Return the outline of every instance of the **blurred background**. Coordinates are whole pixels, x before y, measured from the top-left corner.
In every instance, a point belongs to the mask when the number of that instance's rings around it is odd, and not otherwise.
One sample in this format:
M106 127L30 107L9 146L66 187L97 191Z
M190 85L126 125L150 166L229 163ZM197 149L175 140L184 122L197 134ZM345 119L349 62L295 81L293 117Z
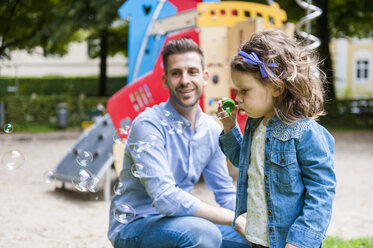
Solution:
M212 9L208 14L214 15L210 21L214 22L217 15L227 15L228 6L255 6L254 10L243 13L246 19L264 20L264 24L274 25L281 16L281 23L296 38L316 51L322 61L321 69L327 75L325 108L328 114L320 118L319 122L331 131L336 140L336 168L338 183L337 193L330 233L322 247L373 247L373 218L370 212L372 207L373 143L373 2L369 0L280 0L276 1L156 0L2 0L0 4L0 178L0 206L0 247L112 247L106 237L110 196L117 190L117 175L113 169L115 162L122 163L115 156L115 148L128 133L129 129L121 120L128 121L123 114L111 123L107 113L111 114L107 104L122 99L121 91L134 88L138 81L154 72L156 76L160 46L167 36L163 30L146 37L149 23L163 24L156 17L157 6L164 6L162 16L193 13L176 21L193 19L198 27L196 32L200 34L210 34L208 42L200 40L200 44L208 60L227 61L225 56L216 57L212 50L221 39L229 45L229 35L213 37L211 32L195 19L203 17L207 12L203 4L215 3L225 7L215 14ZM219 92L229 73L218 62L206 66L212 70L208 91L202 104L206 113L213 115L217 98L235 96L231 87ZM149 80L135 91L130 104L124 104L123 109L134 109L130 119L160 98L151 87L157 83ZM77 188L70 174L81 172L81 166L92 169L93 188ZM192 193L210 201L214 201L201 180ZM259 13L270 7L277 17ZM107 145L99 140L108 140L110 144L107 150L96 148ZM231 176L236 179L237 171L230 167ZM141 42L148 39L147 47L140 47ZM100 132L103 128L98 124L106 126L107 134ZM236 10L232 10L232 16L239 16ZM147 90L148 84L153 96ZM235 42L231 47L238 48ZM69 174L66 170L75 170Z

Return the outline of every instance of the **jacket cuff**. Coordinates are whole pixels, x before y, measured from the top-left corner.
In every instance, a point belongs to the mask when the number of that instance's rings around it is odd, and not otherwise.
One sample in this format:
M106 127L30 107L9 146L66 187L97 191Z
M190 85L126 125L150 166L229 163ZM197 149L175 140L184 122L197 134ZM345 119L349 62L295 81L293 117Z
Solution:
M224 151L228 151L231 149L236 147L236 145L241 143L242 139L240 130L238 124L233 128L229 132L225 133L222 131L219 137L219 145L222 149ZM224 146L225 149L223 149L223 144Z
M324 239L326 235L315 231L309 228L305 228L305 227L299 225L293 224L290 229L287 236L286 242L302 248L320 248L323 240Z

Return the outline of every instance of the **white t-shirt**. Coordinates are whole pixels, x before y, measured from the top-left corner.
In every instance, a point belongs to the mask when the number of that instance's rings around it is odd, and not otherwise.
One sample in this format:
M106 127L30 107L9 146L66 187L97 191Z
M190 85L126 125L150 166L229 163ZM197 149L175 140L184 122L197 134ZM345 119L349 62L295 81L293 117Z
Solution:
M261 122L254 132L251 148L250 166L247 172L248 174L248 186L247 193L248 191L247 204L247 220L245 230L246 239L253 243L269 247L268 232L268 220L266 199L265 195L264 172L264 146L266 131L266 127Z

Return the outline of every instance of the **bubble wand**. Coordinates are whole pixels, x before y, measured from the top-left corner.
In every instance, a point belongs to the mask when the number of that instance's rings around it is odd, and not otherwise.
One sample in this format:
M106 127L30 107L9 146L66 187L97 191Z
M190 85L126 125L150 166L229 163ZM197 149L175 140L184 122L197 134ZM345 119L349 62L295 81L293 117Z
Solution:
M224 100L222 104L222 108L227 112L229 116L231 116L231 112L235 109L235 102L231 99L227 99L225 100Z

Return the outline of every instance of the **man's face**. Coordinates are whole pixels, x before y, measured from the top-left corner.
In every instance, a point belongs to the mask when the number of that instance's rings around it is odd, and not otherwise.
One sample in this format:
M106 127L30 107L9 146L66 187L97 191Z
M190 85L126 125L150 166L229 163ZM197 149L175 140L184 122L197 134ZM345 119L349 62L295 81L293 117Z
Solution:
M173 54L168 57L167 66L165 69L166 73L162 75L163 85L164 83L165 88L169 89L170 95L170 100L175 108L188 108L193 107L197 105L202 94L203 90L207 83L209 77L207 72L203 71L201 61L201 56L196 52L188 52L180 54Z

